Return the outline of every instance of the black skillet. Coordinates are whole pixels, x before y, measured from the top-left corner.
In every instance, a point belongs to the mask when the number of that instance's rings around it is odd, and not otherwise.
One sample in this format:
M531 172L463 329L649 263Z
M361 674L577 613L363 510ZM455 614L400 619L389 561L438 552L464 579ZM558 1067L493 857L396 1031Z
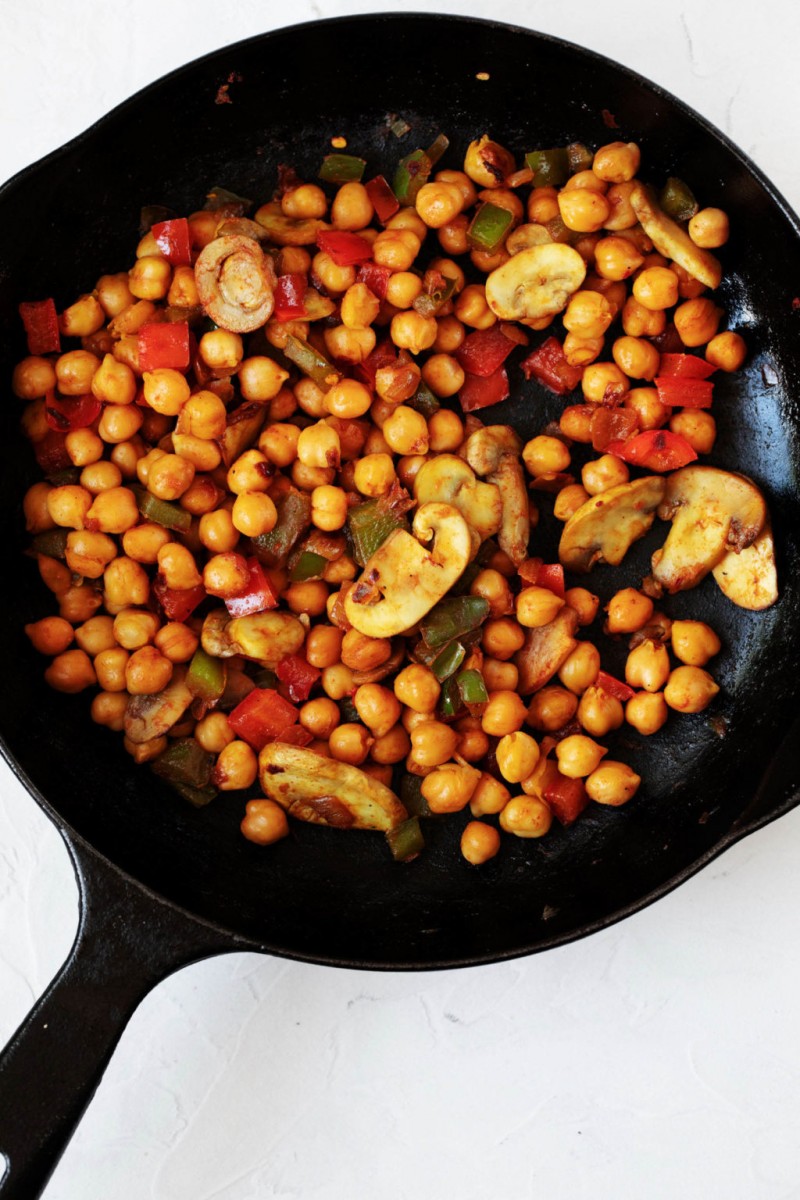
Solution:
M720 436L711 461L752 475L770 496L780 563L782 598L765 614L749 614L727 602L710 581L668 603L669 612L707 617L725 645L715 667L723 690L712 710L672 721L645 749L631 737L619 752L643 771L646 782L636 800L623 810L593 808L572 828L537 842L507 840L498 859L477 871L458 856L459 818L430 828L426 854L407 867L394 865L381 837L294 825L290 838L265 852L237 834L243 803L229 794L201 812L182 804L145 769L134 769L116 737L90 724L85 697L68 698L48 690L20 626L49 610L34 568L24 566L19 499L36 474L11 401L4 403L5 562L18 563L2 591L4 642L0 726L8 764L61 830L73 859L81 896L80 928L70 959L0 1058L0 1148L11 1162L1 1196L29 1199L39 1193L100 1078L128 1016L149 988L178 966L215 953L252 949L323 964L379 969L436 968L484 963L552 948L609 925L667 893L730 844L797 804L800 771L790 729L798 692L800 637L798 606L800 318L792 303L800 284L798 220L755 167L717 131L664 91L606 59L549 37L497 24L453 17L387 15L320 22L265 35L215 53L153 84L61 150L21 173L0 192L0 322L4 371L24 353L15 304L52 293L61 308L104 273L131 262L141 204L165 204L180 213L195 210L212 184L263 200L271 195L280 161L312 179L332 137L346 135L349 149L389 176L398 158L443 131L451 137L450 164L459 166L468 140L489 130L516 153L580 139L595 147L618 137L641 144L644 176L657 184L674 172L690 181L702 203L720 204L732 217L721 298L733 326L743 330L751 352L745 371L717 383ZM514 399L489 414L531 436L562 406L513 368ZM596 570L590 582L603 595L640 579L665 527L660 525L618 571ZM412 128L401 142L389 130L392 114L401 114ZM545 520L536 545L554 553L552 524ZM611 647L610 667L619 670L625 648Z

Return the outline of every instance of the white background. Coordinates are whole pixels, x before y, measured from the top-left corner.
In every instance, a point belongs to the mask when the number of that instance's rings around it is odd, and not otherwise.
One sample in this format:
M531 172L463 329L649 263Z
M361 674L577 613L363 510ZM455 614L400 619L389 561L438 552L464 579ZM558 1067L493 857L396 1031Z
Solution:
M475 1200L547 1197L556 1200L707 1200L782 1200L800 1196L800 939L796 936L800 821L799 810L739 845L658 905L590 939L537 958L467 971L400 976L330 970L245 954L220 958L181 971L152 991L134 1016L82 1124L46 1190L47 1200L290 1200ZM76 134L120 100L170 69L220 45L287 23L396 5L296 1L290 6L244 0L3 0L0 4L0 176L6 177ZM417 0L414 10L467 12L526 25L596 48L663 84L721 127L764 168L795 208L800 208L800 143L797 132L800 7L788 0L766 0L743 9L711 0L666 3L541 0L430 4ZM65 850L48 822L3 766L0 770L0 1043L6 1040L64 959L77 926L76 890Z

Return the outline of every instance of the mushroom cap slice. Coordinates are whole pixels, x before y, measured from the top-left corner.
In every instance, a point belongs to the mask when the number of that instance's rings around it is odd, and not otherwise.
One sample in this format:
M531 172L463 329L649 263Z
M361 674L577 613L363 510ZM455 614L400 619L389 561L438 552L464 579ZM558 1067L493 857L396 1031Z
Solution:
M205 311L218 326L227 330L240 333L250 332L264 325L273 312L276 277L271 261L252 238L239 235L227 235L213 239L201 252L195 265L195 276L200 301Z
M414 496L420 504L436 501L447 503L457 508L470 526L483 541L497 533L501 525L503 505L500 490L496 485L479 481L471 468L463 459L451 454L438 454L426 462L416 475L414 483Z
M299 246L315 244L318 231L330 229L330 225L318 218L292 218L283 213L279 202L271 202L261 206L255 214L255 221L264 231L264 236L277 246Z
M346 617L354 628L366 636L377 638L390 638L411 628L444 596L460 577L471 559L472 543L469 527L458 509L446 503L433 502L421 505L415 515L411 534L401 529L394 530L367 562L361 577L349 588L344 604ZM423 542L432 544L427 549Z
M336 827L386 831L400 824L408 815L404 806L390 789L354 766L319 755L312 751L276 741L266 746L259 755L259 778L264 795L280 804L292 816L307 822Z
M609 489L590 498L567 521L562 532L559 548L559 559L566 568L579 573L587 573L598 560L615 566L621 562L631 544L646 533L653 523L656 511L665 494L666 482L662 476L646 476Z
M659 508L659 516L673 523L664 546L653 554L651 562L653 578L670 593L686 590L694 586L719 563L730 550L742 550L753 543L767 522L767 508L760 490L747 477L705 465L686 467L673 473L668 479L663 501Z
M185 683L186 669L182 668L175 671L169 683L160 693L143 695L132 695L128 702L124 718L124 735L133 743L140 744L164 735L178 722L189 707L194 697Z
M516 432L508 425L493 425L476 430L468 439L464 448L464 454L471 468L498 488L502 503L501 521L497 539L500 547L517 566L527 557L530 534L530 505L523 470L519 460L522 443Z
M575 634L578 627L578 613L568 606L564 606L547 625L529 629L523 646L513 658L519 672L518 691L523 695L530 694L545 686L556 673L577 644Z
M777 574L772 531L768 521L753 543L739 552L729 551L713 569L713 577L725 596L740 607L754 611L766 609L778 599Z
M571 295L581 287L586 275L586 264L576 250L566 244L551 242L522 249L488 275L485 284L486 300L492 311L503 320L536 320L556 314L565 308Z
M641 184L633 188L630 197L630 202L634 212L645 232L659 252L677 263L693 277L711 289L717 289L722 277L722 269L718 259L707 251L697 247L683 228L662 211L651 192Z

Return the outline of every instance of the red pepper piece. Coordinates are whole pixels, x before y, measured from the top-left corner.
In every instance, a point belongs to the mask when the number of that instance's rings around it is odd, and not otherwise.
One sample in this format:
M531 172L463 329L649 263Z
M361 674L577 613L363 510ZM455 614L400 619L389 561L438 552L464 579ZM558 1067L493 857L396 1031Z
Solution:
M160 251L173 266L191 265L191 240L188 222L186 218L178 218L152 224L152 232Z
M540 346L523 360L520 365L527 380L534 376L539 383L558 395L563 395L572 391L582 379L583 367L572 366L567 362L562 345L557 338L551 336Z
M500 368L516 345L527 344L527 338L513 326L502 323L497 323L487 329L475 331L469 334L456 352L456 358L465 372L482 377L491 375Z
M205 598L207 594L202 584L186 589L174 589L167 586L162 575L158 573L151 588L169 620L184 622Z
M671 375L664 376L660 375L654 379L660 402L669 407L710 408L712 404L714 383L710 380L691 376Z
M616 408L611 408L601 405L596 408L591 417L590 429L593 449L604 452L612 441L625 440L637 431L638 421L636 413L632 409Z
M680 353L662 353L660 360L658 373L659 377L672 376L683 378L707 379L716 369L713 365L698 356Z
M613 454L627 462L651 471L664 472L678 469L697 459L697 453L685 437L666 430L649 430L636 435L625 442L613 442L606 448L606 452Z
M523 583L529 586L536 585L540 569L543 564L543 560L538 557L525 559L518 568L518 573Z
M142 371L151 371L163 368L168 368L183 371L188 367L191 359L191 349L188 322L146 324L138 331L138 350L139 366Z
M572 824L589 803L589 798L583 780L565 777L559 773L556 779L544 789L544 797L556 817L562 825L567 826Z
M61 346L56 307L53 299L49 298L38 302L24 302L19 305L19 313L25 329L29 353L35 355L60 352Z
M363 283L380 299L385 299L388 282L392 273L390 269L372 262L366 262L361 265L358 272L357 281Z
M277 665L276 672L278 677L285 686L289 699L294 702L301 702L307 700L312 689L321 677L321 671L317 668L310 665L302 656L294 654L286 657Z
M395 363L397 359L397 349L389 339L383 339L373 350L364 361L356 365L355 372L367 385L370 389L374 390L377 371L381 368Z
M279 277L274 292L274 318L280 322L307 317L307 312L304 300L307 284L306 276L301 273L289 273Z
M51 475L70 468L73 464L65 445L65 433L49 429L44 438L35 443L33 447L37 462L44 475Z
M249 580L246 589L238 595L225 600L226 608L232 617L241 617L278 607L279 599L271 582L265 574L262 567L257 558L252 557L247 559L249 574Z
M317 244L322 251L328 254L335 264L339 266L349 266L364 263L370 260L372 256L372 247L366 239L355 233L344 231L330 231L320 230L317 235Z
M74 397L58 397L49 392L45 402L45 415L48 426L52 429L65 434L76 429L89 427L99 417L102 407L100 400L90 394Z
M556 564L542 564L537 575L536 585L549 590L559 597L563 599L565 595L565 589L564 570L562 564L558 563Z
M400 208L400 204L384 176L380 175L365 183L365 189L380 222L385 224Z
M228 715L229 724L236 734L258 752L267 744L274 741L290 727L297 723L299 712L297 708L282 697L273 689L254 688Z
M596 685L609 695L624 703L631 699L635 695L635 691L626 683L607 673L601 670L598 674L596 681Z
M504 367L487 376L480 376L467 373L458 397L463 411L467 413L499 403L510 395L507 373Z
M302 748L307 746L314 740L311 732L299 725L290 726L274 739L274 741L292 745Z

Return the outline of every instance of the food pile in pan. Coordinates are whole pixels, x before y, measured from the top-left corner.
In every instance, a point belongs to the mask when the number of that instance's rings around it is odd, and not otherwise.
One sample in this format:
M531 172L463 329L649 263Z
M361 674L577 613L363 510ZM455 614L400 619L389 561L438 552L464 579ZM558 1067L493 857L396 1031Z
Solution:
M578 820L588 804L622 806L636 794L641 777L613 751L615 732L625 725L647 738L681 714L703 712L720 689L707 668L721 647L716 632L700 620L671 620L662 599L710 576L733 604L760 610L778 596L766 501L751 480L702 462L715 445L714 376L741 368L747 349L715 299L729 223L721 209L699 206L685 182L670 178L658 192L639 179L640 151L632 142L532 150L520 161L486 134L471 143L460 167L447 167L447 138L402 157L391 183L351 153L327 153L311 182L282 167L274 197L259 207L219 187L189 217L148 209L131 269L105 275L59 313L52 298L20 304L30 352L14 369L13 386L42 476L23 499L31 553L56 612L25 627L32 645L50 659L44 677L58 691L91 693L91 719L124 737L125 750L198 807L229 790L244 795L244 837L265 845L289 833L288 816L334 828L383 830L396 860L418 855L427 819L462 812L464 859L479 865L499 853L502 833L533 839ZM647 577L620 587L601 609L590 578L595 563L619 564L659 516L666 524ZM504 420L502 402L519 390L564 398L560 417L527 442ZM556 562L541 556L535 528L543 504L563 523ZM603 669L604 646L630 640L622 679Z

